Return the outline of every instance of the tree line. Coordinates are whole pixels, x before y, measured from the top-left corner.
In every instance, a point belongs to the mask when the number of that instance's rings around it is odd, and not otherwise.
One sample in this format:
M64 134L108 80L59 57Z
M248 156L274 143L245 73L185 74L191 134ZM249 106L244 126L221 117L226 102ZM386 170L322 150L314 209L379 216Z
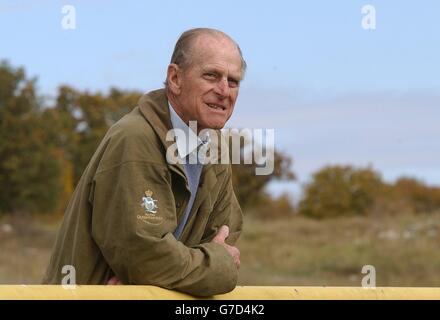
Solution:
M426 185L424 182L412 177L401 177L392 183L385 182L379 173L370 166L357 168L349 165L336 165L325 167L313 174L311 181L304 186L304 195L299 203L298 212L309 217L322 218L355 215L382 215L386 214L393 215L409 213L418 214L428 214L440 211L440 187Z
M46 214L62 212L91 157L110 126L135 107L142 93L137 91L126 91L111 87L107 93L83 91L64 85L59 87L55 99L49 100L37 92L37 79L28 77L22 67L13 67L6 61L0 61L0 160L0 213L16 213L25 212ZM254 200L263 196L268 197L264 189L269 182L275 179L291 179L295 176L290 170L291 158L275 151L274 173L268 176L255 176L255 164L235 166L233 178L238 198L244 208L248 207Z
M37 79L28 77L23 67L13 67L6 61L0 61L0 213L14 214L24 212L43 214L62 213L81 175L99 143L110 126L135 107L142 93L111 88L106 93L81 91L65 85L59 87L55 99L49 100L37 92ZM315 173L309 183L303 186L303 195L296 208L287 194L274 199L265 189L271 181L295 179L290 156L275 150L274 172L266 176L255 175L256 163L233 165L233 182L237 197L244 211L271 218L286 215L299 214L316 218L384 213L396 214L400 212L429 213L440 209L440 188L428 186L412 178L402 178L391 184L383 182L379 173L370 168L355 168L351 166L328 166Z

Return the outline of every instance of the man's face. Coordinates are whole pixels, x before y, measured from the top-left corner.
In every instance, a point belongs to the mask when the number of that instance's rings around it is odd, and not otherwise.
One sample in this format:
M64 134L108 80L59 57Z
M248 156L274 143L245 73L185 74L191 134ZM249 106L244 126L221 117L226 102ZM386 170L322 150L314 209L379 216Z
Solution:
M242 77L242 64L240 55L235 45L227 39L210 37L204 36L200 36L194 45L192 64L185 70L181 70L180 94L176 96L182 118L185 122L196 120L199 131L206 128L218 129L223 128L225 124L232 114L239 90L240 81Z

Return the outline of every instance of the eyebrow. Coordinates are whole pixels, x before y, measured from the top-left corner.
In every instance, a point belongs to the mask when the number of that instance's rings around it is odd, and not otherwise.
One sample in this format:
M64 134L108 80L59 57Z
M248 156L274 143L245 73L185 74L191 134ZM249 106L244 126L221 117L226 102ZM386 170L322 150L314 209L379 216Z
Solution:
M242 81L241 80L241 77L231 76L230 77L229 75L228 80L232 80L238 82Z
M221 75L222 73L220 70L214 67L209 67L203 68L203 67L201 68L204 73L208 72L210 73L214 73L218 75ZM228 80L233 80L239 82L243 79L242 78L240 75L234 75L230 74L229 76L228 74Z

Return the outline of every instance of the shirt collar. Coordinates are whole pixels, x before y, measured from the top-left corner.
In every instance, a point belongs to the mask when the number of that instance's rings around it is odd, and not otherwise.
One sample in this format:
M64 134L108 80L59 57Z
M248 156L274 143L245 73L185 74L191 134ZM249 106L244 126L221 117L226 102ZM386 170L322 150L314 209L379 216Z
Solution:
M197 148L203 144L206 148L209 144L211 139L210 138L209 131L205 131L199 136L184 122L176 112L168 100L168 105L170 112L171 123L174 129L179 129L183 131L187 139L186 141L182 141L176 137L176 141L179 157L183 159L190 154L197 151Z

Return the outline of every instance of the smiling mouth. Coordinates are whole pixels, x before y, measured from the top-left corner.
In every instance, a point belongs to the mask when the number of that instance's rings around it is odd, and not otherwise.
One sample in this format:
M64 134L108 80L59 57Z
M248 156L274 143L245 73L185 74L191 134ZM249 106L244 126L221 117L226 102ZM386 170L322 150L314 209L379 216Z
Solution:
M212 109L221 111L225 111L226 109L225 107L220 105L208 103L206 103L207 106Z

